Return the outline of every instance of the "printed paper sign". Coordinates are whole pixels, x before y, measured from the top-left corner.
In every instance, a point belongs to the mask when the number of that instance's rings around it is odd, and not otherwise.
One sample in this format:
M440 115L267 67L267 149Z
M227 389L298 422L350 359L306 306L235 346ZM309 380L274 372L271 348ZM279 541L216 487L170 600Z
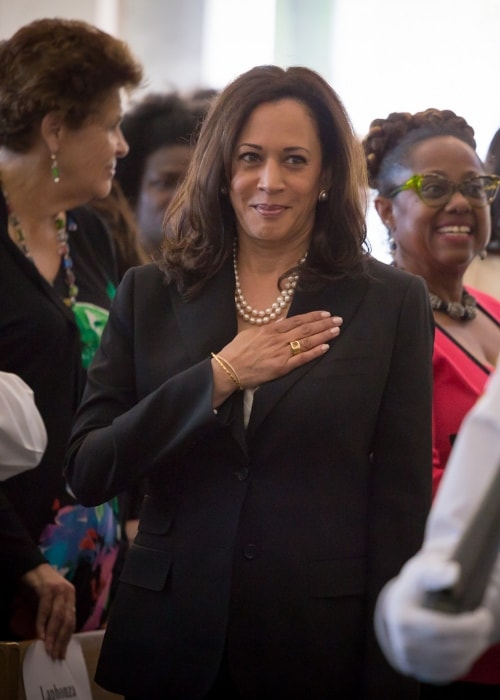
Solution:
M62 660L52 660L45 650L43 642L39 640L30 645L26 651L23 662L23 676L26 700L65 700L70 697L79 700L92 700L89 678L81 646L79 642L73 638L68 645L66 659Z

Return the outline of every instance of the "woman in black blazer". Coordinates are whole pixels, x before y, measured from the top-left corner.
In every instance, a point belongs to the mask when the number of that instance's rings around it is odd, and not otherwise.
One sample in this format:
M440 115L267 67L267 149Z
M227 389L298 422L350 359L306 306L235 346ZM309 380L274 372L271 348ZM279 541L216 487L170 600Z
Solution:
M131 698L194 700L225 695L234 698L412 698L418 693L418 685L392 671L376 645L372 624L373 604L381 588L420 545L430 500L432 319L423 280L373 260L365 250L364 197L366 178L361 149L337 94L310 69L263 66L241 75L215 99L204 122L186 180L168 210L162 263L129 270L119 288L74 426L67 461L67 478L78 499L87 504L100 504L146 476L148 483L137 536L127 556L106 632L96 678L102 686Z

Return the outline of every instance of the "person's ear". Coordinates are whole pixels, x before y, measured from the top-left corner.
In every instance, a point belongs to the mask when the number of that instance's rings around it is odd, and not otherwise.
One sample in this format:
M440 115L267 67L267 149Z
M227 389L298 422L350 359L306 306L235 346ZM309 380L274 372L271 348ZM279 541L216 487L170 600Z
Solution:
M380 195L379 195L374 199L374 203L377 213L385 226L390 234L396 229L393 213L393 199Z
M46 114L41 121L41 134L51 154L57 153L59 147L61 132L63 125L63 117L62 112L55 110Z

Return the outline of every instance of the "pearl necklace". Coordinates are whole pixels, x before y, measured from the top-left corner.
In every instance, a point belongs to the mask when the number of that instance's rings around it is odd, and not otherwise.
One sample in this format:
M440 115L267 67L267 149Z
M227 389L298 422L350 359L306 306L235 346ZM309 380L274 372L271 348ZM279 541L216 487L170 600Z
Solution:
M241 289L237 266L237 247L235 242L233 249L233 264L235 279L235 303L238 315L245 321L255 325L267 324L271 321L276 320L291 303L297 283L299 275L298 271L294 272L286 278L283 285L284 289L278 296L273 304L264 310L255 310L246 300ZM299 262L299 266L306 260L307 252Z
M429 295L432 310L442 311L455 320L469 321L476 317L476 310L477 304L476 299L465 290L463 290L462 295L461 302L445 302L436 295L430 292Z
M56 231L57 251L61 258L65 274L65 279L68 291L68 295L63 298L65 305L71 308L75 305L78 289L73 269L73 262L70 253L70 249L66 224L66 217L64 213L60 213L54 219ZM16 215L12 210L5 192L3 192L7 205L9 224L15 234L18 247L29 260L34 263L33 259L27 244L24 232Z

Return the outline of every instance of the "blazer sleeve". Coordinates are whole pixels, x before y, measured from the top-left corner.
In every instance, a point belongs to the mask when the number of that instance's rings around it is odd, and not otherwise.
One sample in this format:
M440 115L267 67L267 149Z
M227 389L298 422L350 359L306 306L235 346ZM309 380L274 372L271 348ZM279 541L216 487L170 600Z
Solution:
M0 569L3 577L7 577L10 581L15 582L26 572L47 561L38 547L33 541L17 515L14 508L8 500L0 486Z
M203 440L204 431L213 429L220 423L212 407L212 371L209 357L185 369L168 375L168 343L165 343L165 381L145 396L139 397L136 388L137 373L152 358L140 356L141 339L135 336L134 323L134 270L130 270L125 276L118 290L97 352L89 372L81 405L75 417L67 454L65 472L71 490L82 504L89 506L104 502L133 486L158 466L163 468L178 450L184 449L189 441ZM156 320L152 317L148 322L154 326Z

